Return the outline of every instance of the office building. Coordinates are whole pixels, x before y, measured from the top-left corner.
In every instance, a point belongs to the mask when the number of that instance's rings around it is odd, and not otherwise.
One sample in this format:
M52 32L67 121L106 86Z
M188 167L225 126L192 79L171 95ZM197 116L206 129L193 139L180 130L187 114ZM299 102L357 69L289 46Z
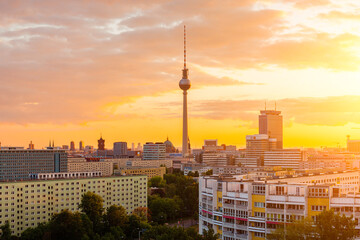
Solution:
M29 179L29 174L37 173L60 172L67 172L67 153L63 150L48 149L46 150L36 150L14 149L4 150L6 149L0 149L0 181L19 180Z
M83 141L80 141L79 144L79 150L82 151L84 150L84 146Z
M164 143L160 142L153 143L151 142L147 142L143 147L143 160L165 160L166 152L166 147Z
M123 206L130 215L135 208L147 206L147 176L138 176L116 176L108 177L76 178L63 179L45 180L38 180L11 182L0 182L0 225L4 224L7 219L9 221L12 234L19 236L26 229L30 227L34 227L43 222L49 221L52 215L66 209L73 211L79 211L78 207L81 201L81 196L88 191L94 192L102 197L104 208L114 205Z
M168 159L162 160L144 160L137 158L122 158L120 159L104 159L105 162L111 162L114 164L115 168L128 167L159 167L164 166L167 168L172 168L173 166L173 160Z
M127 155L127 142L115 142L113 145L113 151L114 157L126 157Z
M151 177L160 176L162 179L165 173L166 175L166 168L164 167L121 167L123 168L116 169L114 172L115 174L120 175L146 175L148 178L149 179L153 178Z
M75 151L75 143L76 142L72 141L70 143L70 151Z
M202 163L209 165L213 165L211 166L218 165L227 165L228 159L226 153L216 152L204 152L202 155Z
M347 151L349 152L356 153L360 153L360 140L351 140L349 134L347 137Z
M109 176L113 175L113 168L114 164L112 162L98 161L87 161L86 159L82 158L68 158L68 162L67 166L68 172L101 172L101 176Z
M282 149L283 147L283 119L281 113L281 111L271 110L262 110L261 112L260 110L259 121L259 134L265 134L269 136L269 138L275 138L276 140L276 148L278 149Z
M305 152L300 150L301 149L284 149L280 150L268 151L264 152L264 167L275 167L279 166L283 168L290 168L295 170L300 168L300 166L301 162L305 161L306 157L306 153Z
M349 217L351 216L356 223L355 229L360 230L360 207L359 180L360 176L358 170L353 172L331 173L326 173L318 175L287 178L280 179L277 177L272 180L263 181L245 180L242 175L230 177L218 177L214 176L208 177L200 177L199 182L199 232L213 228L215 232L219 233L222 240L248 239L266 239L266 236L273 231L279 226L284 226L288 223L308 217L313 220L324 210L334 209L336 213L344 214Z

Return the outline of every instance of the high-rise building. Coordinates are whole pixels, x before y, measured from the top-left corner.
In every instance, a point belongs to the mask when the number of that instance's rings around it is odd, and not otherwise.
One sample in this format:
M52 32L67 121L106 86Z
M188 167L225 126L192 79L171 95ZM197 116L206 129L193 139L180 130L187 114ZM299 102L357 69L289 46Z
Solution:
M135 143L132 143L131 151L135 151Z
M80 141L79 144L79 150L82 151L84 150L84 146L83 141Z
M1 149L0 152L0 181L16 180L20 180L29 179L29 174L39 173L58 172L67 172L67 153L63 150L55 150L51 149L47 150L27 150L23 149L5 150Z
M300 163L305 160L305 152L304 152L299 149L282 149L280 150L268 151L264 152L264 166L267 167L274 167L281 166L282 168L299 169L300 167Z
M281 111L271 110L262 110L261 112L260 110L259 121L259 134L265 134L269 136L269 138L275 138L277 141L276 145L277 149L282 149L283 147L283 119L281 113Z
M115 142L113 145L113 151L114 157L123 157L127 156L127 142Z
M160 142L153 143L151 142L147 142L143 147L143 160L164 160L166 155L166 146L164 143Z
M27 149L32 150L34 149L34 143L33 145L32 141L30 141L29 146L30 147Z
M179 83L179 87L183 90L183 126L182 153L183 157L187 157L188 155L189 148L188 141L189 141L188 134L188 126L187 105L187 90L189 90L191 86L191 82L188 78L188 70L186 67L186 29L184 25L184 68L182 71L182 78Z
M70 151L75 151L75 145L74 141L71 141L70 144Z
M347 137L347 151L350 152L355 153L359 153L360 151L360 140L351 140L349 134Z
M98 141L98 150L105 150L105 141L102 137L102 135Z

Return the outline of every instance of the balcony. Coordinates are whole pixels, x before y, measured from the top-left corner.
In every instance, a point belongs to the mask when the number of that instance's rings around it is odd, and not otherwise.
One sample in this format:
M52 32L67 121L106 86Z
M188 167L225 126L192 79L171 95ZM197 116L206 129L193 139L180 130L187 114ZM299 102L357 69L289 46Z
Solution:
M243 210L247 210L248 206L244 205L235 205L235 208L238 209Z
M224 203L223 204L223 208L229 208L233 209L234 208L234 204Z
M235 233L236 240L237 239L242 240L247 240L248 239L248 235L246 234L241 234Z
M234 232L228 231L223 231L223 236L232 237L234 237Z
M292 214L304 214L304 209L299 209L301 210L297 209L286 209L286 212Z
M283 214L285 210L280 208L267 208L266 211L266 213L270 213Z
M245 232L248 228L248 226L246 225L241 225L237 224L235 225L236 229L241 230L245 230Z
M227 222L223 222L223 226L225 227L234 228L234 223Z

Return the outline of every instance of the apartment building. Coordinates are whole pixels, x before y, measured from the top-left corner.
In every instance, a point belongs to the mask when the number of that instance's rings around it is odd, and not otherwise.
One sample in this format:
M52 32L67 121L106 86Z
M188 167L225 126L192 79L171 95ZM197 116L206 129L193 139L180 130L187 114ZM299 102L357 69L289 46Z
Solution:
M5 223L8 219L13 234L19 236L27 227L34 227L41 223L49 220L53 214L65 209L73 211L79 211L78 207L81 201L81 196L88 191L94 192L102 197L104 201L103 203L105 208L114 204L121 205L130 213L138 207L147 207L147 176L140 175L138 176L123 176L101 177L60 179L48 180L35 180L12 182L0 182L0 225Z
M251 239L255 240L266 239L266 235L270 233L279 226L288 223L308 217L315 220L317 215L324 210L333 209L337 212L343 213L348 216L352 216L357 224L355 228L360 230L360 192L359 194L360 174L357 170L352 172L347 172L278 179L263 181L252 181L242 179L242 176L236 176L227 178L221 177L200 177L199 182L199 230L200 234L204 229L212 228L221 235L221 239L225 240L246 239Z

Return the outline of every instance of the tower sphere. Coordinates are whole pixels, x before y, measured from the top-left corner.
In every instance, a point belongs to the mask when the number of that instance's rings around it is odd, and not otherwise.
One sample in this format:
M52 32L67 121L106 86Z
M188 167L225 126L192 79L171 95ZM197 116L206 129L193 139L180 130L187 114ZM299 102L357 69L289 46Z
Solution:
M186 78L184 78L180 80L179 85L180 88L185 91L189 89L190 89L191 85L190 80Z

